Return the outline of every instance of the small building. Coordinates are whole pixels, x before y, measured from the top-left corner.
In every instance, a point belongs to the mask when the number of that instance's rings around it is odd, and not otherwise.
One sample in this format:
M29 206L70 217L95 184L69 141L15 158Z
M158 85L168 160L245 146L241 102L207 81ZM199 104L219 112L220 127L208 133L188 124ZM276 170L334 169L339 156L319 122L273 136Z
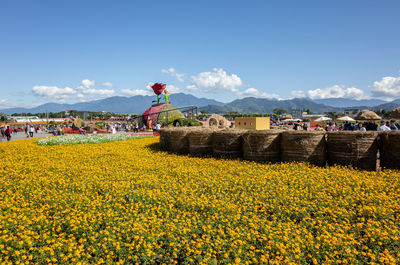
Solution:
M270 118L268 117L236 117L235 120L235 128L243 129L262 130L269 130L270 128Z

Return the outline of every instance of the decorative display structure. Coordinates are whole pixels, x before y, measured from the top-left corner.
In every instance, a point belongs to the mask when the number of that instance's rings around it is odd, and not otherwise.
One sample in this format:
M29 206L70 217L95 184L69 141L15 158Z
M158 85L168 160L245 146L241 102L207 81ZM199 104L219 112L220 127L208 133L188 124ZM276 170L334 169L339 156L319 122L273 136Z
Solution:
M149 130L157 124L157 123L161 125L168 126L172 126L170 125L176 126L180 119L184 118L184 116L181 111L180 111L171 105L169 94L166 88L166 84L160 83L156 83L152 86L151 86L154 92L157 96L157 100L152 102L158 102L153 105L143 113L143 122ZM164 97L165 103L160 103L161 95L164 91Z

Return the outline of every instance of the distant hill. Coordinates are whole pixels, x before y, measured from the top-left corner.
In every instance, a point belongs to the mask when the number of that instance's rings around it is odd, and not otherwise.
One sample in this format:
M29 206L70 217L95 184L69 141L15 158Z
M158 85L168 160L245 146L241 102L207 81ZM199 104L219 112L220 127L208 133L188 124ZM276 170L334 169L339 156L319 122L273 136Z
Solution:
M328 111L338 111L340 108L336 108L317 103L305 98L297 98L289 100L276 100L260 98L249 97L247 98L239 99L221 106L210 105L200 108L212 113L224 113L229 112L252 113L271 113L276 108L281 108L285 109L290 112L291 109L310 109L312 112L321 113Z
M123 97L117 96L109 98L87 102L71 104L48 103L32 108L12 108L0 110L0 112L10 115L14 113L43 113L47 111L50 112L56 112L65 111L66 109L88 111L105 111L117 113L129 113L142 114L152 103L156 96L143 96ZM172 94L171 97L172 104L176 107L181 107L193 105L196 106L215 105L218 106L224 104L213 99L199 98L195 97L195 96L182 93Z
M373 110L388 110L390 111L400 106L400 103L399 103L389 102L391 103L387 103L379 105L372 107Z
M388 102L383 100L377 99L361 100L357 100L345 98L329 98L325 99L317 99L311 100L317 103L335 107L342 108L348 108L360 106L372 107L383 104L388 103Z
M400 99L395 99L397 100L394 100L390 103L393 103L400 104Z

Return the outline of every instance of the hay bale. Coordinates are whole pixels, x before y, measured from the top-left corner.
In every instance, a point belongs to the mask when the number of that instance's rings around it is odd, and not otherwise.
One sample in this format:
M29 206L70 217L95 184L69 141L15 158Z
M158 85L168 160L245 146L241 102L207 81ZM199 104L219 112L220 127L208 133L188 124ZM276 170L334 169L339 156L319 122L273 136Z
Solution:
M263 130L259 131L248 131L243 134L243 158L247 160L257 161L261 161L276 162L280 161L280 143L282 131L278 130Z
M242 157L242 136L246 130L230 129L224 129L226 130L221 130L213 132L212 140L213 152L214 156L220 157L233 158L237 158Z
M171 128L167 127L160 129L159 132L160 135L159 142L161 150L168 151L169 151L169 147L170 137Z
M390 117L396 119L400 119L400 107L393 109L390 115Z
M83 128L85 131L96 131L100 130L100 127L98 125L91 123L87 125Z
M191 130L188 134L189 150L189 154L196 156L212 155L213 151L212 142L212 137L213 133L215 130L207 128L200 128L196 130Z
M378 143L379 147L380 159L380 166L384 168L400 169L400 131L385 131L379 133L380 139Z
M162 150L173 152L175 153L186 154L189 152L189 147L187 135L190 130L192 129L185 127L173 127L169 128L164 128L160 130L160 146Z
M374 112L369 110L363 110L357 115L356 120L381 120L381 117Z
M320 166L325 166L326 162L326 149L325 132L315 131L287 131L282 133L281 148L281 153L282 161L288 162L297 161L304 162L308 162Z
M378 132L373 132L348 131L344 132L327 132L327 139L328 161L330 165L336 164L343 165L351 165L361 169L372 170L376 170L377 152L378 148L377 141Z

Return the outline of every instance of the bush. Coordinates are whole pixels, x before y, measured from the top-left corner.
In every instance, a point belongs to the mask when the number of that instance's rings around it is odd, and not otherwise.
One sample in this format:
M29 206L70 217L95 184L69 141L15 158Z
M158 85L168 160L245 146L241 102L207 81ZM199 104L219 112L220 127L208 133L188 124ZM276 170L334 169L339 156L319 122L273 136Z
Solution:
M189 126L187 127L194 126L199 126L201 125L199 121L194 119L190 119L184 118L183 119L179 119L178 121L181 127L182 126Z
M0 113L0 121L7 121L7 115L2 113Z
M103 122L97 122L94 124L100 128L100 129L104 129L105 127L105 123Z

